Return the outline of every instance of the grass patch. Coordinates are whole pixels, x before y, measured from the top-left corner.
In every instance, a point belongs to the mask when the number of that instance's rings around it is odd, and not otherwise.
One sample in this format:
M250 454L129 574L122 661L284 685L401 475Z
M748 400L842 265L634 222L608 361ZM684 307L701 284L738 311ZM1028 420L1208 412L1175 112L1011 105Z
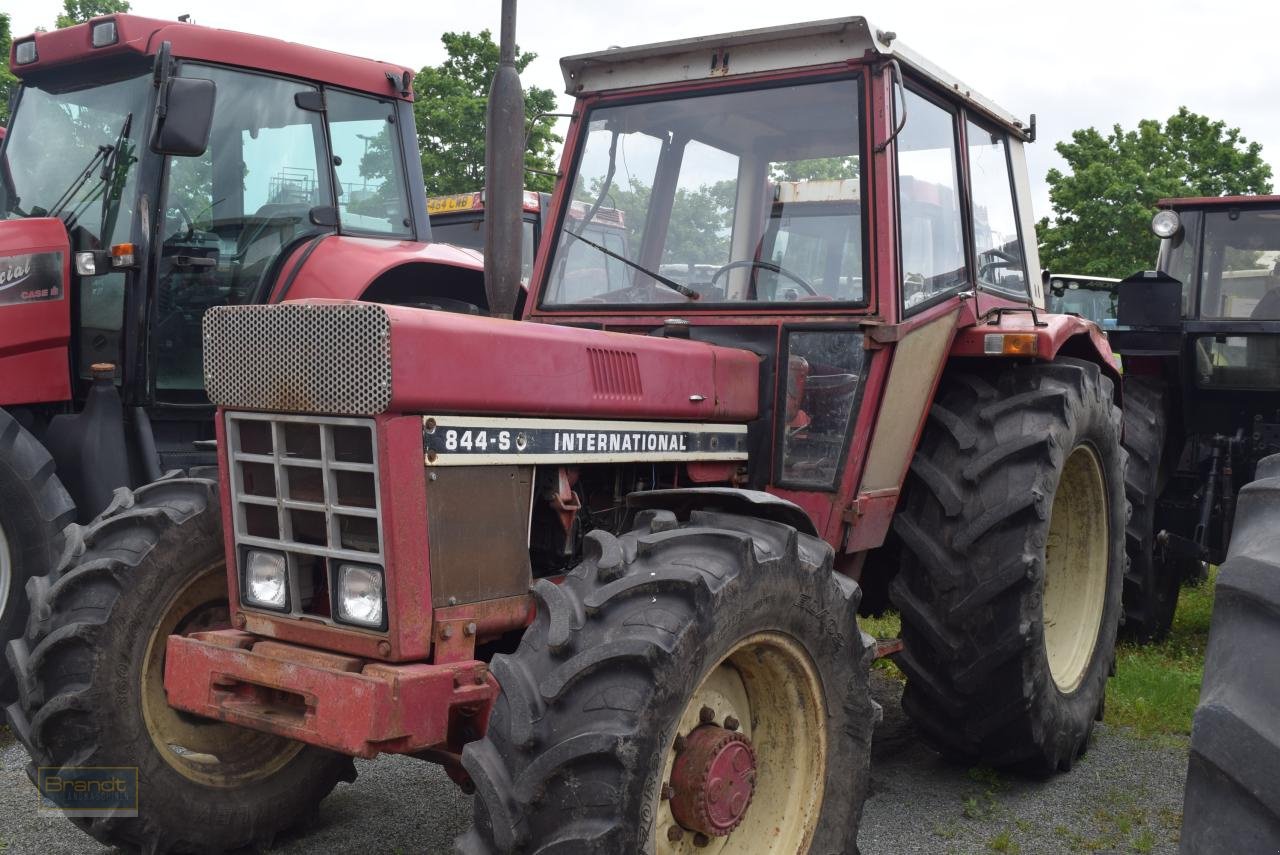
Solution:
M1143 737L1180 742L1190 734L1192 717L1199 698L1217 569L1212 567L1207 583L1182 589L1171 632L1163 643L1143 646L1123 641L1117 648L1116 676L1107 684L1105 720L1108 724L1127 727Z
M899 615L896 611L887 611L876 617L858 617L859 628L864 632L879 640L899 638L901 634L901 621ZM886 675L903 682L906 680L905 674L888 658L880 658L873 663L873 668L884 671Z

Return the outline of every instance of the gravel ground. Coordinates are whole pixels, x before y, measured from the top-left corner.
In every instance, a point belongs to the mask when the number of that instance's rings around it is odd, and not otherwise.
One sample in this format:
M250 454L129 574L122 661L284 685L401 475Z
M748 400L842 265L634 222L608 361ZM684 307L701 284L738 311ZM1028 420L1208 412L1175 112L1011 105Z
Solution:
M1186 747L1159 745L1099 725L1092 748L1071 773L1040 782L951 766L917 742L898 704L899 686L876 672L875 692L886 711L873 754L872 794L866 805L859 841L864 855L934 855L938 853L1009 853L1056 855L1069 852L1176 854L1186 762ZM402 757L387 757L375 762L356 761L361 777L353 785L341 785L324 803L319 823L306 834L279 840L272 853L360 853L450 853L452 839L470 824L471 804L438 768ZM7 855L106 855L117 851L99 846L64 819L37 816L35 793L25 775L26 752L0 731L0 851Z

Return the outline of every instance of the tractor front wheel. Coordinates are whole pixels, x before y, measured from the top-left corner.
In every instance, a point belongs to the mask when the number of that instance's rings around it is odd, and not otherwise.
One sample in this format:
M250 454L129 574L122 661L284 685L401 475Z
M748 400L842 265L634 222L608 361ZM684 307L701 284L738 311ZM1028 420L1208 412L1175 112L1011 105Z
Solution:
M476 784L475 827L456 844L462 853L742 853L853 852L868 781L869 743L878 712L868 693L870 647L856 626L857 585L833 573L830 547L783 524L720 513L696 511L682 524L670 511L643 511L635 531L618 538L600 531L588 535L588 557L558 586L544 579L535 584L539 612L514 655L495 657L491 667L502 688L485 738L466 747L462 761Z
M123 489L94 524L67 528L68 545L59 569L28 584L33 613L25 636L10 643L7 655L18 681L19 701L8 708L10 725L33 759L27 771L35 783L37 767L136 767L138 771L137 817L72 817L72 821L101 842L149 851L222 852L252 844L269 845L274 836L312 811L340 780L354 780L352 759L276 736L188 715L167 706L163 682L166 637L228 626L227 587L216 482L194 478L168 478L131 492Z
M1094 363L1062 358L1054 363L1012 366L994 375L954 374L944 380L915 457L894 528L904 547L904 561L890 593L901 614L905 649L898 660L908 678L902 703L927 740L947 756L1040 774L1069 769L1088 744L1094 721L1100 718L1120 620L1125 551L1124 453L1120 443L1121 414L1112 399L1113 384Z

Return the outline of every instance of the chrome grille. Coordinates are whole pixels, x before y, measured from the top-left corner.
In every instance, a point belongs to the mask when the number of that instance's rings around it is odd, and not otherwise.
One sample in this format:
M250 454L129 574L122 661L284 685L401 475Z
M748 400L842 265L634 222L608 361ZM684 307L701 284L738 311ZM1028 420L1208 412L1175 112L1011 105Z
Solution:
M361 303L297 303L271 305L214 307L205 313L203 323L203 366L205 386L212 402L227 408L370 416L385 411L391 400L390 319L381 306Z
M226 422L238 570L242 570L249 549L263 549L285 554L288 568L290 613L332 621L331 593L340 563L353 563L384 568L384 548L378 495L377 438L373 420L311 417L234 412L226 414Z

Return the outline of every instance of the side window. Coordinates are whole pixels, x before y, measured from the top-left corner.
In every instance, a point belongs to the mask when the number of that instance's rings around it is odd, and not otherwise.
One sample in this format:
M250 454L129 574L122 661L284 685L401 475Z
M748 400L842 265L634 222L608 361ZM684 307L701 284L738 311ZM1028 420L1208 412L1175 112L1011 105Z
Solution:
M1023 297L1027 296L1027 279L1023 248L1019 234L1006 139L1003 134L990 132L972 121L967 121L968 159L971 185L975 263L979 285Z
M848 432L859 402L866 356L861 333L854 331L793 331L788 335L787 382L785 394L780 482L786 485L825 489L834 488L847 443Z
M326 105L334 160L335 182L342 230L361 231L408 237L411 232L399 137L396 132L394 104L388 101L330 89L326 91Z
M965 258L958 173L957 146L953 113L907 89L905 98L908 120L896 142L898 160L900 233L903 303L908 310L969 281Z

